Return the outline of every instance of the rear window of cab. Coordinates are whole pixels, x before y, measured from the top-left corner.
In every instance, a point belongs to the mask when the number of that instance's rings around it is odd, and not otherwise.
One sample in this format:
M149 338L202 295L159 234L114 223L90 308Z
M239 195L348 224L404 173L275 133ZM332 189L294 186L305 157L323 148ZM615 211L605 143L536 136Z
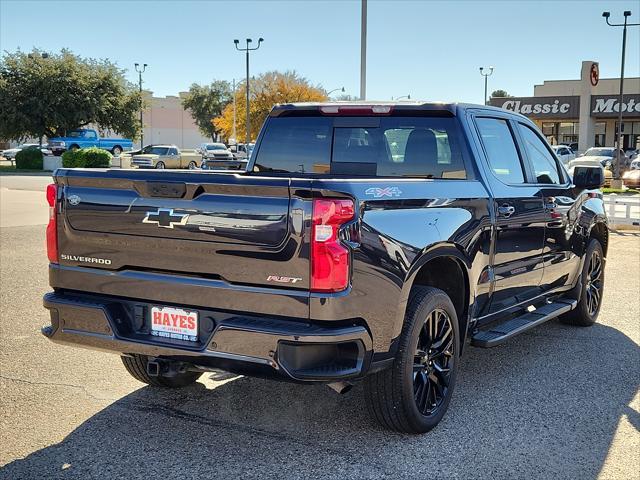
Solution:
M441 179L467 179L467 174L463 159L461 135L457 121L452 117L364 117L360 118L336 117L272 117L268 121L255 158L253 172L280 174L339 175L397 177L415 177Z

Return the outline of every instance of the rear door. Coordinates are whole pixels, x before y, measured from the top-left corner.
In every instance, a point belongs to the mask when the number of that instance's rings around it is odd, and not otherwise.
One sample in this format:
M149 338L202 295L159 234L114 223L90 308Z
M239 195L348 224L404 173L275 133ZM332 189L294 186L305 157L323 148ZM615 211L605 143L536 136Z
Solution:
M516 127L509 117L497 114L491 116L477 115L474 120L485 155L487 175L494 197L495 227L492 258L494 281L493 293L489 312L494 313L527 300L539 294L543 270L542 253L545 229L543 200L537 193L537 189L527 183L526 158L518 146Z

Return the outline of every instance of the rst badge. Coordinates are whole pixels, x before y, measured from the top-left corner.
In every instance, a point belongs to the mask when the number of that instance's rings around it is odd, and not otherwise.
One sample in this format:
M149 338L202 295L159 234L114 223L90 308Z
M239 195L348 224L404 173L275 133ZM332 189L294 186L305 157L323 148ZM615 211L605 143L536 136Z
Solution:
M302 278L298 277L290 277L274 275L270 275L267 277L267 281L282 283L294 284L300 281L302 281Z
M385 188L377 187L370 187L365 192L366 195L373 196L374 198L393 197L399 197L403 192L397 187L383 187Z
M151 211L147 212L145 218L143 219L143 223L153 223L160 227L173 229L175 225L186 225L189 215L189 214L174 213L173 209L158 208L155 212Z

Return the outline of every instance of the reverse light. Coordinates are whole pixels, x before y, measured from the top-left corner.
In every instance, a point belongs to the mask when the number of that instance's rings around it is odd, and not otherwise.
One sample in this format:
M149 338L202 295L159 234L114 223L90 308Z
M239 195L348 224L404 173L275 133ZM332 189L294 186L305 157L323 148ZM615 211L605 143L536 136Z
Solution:
M46 230L46 240L47 254L48 258L51 263L58 263L58 248L57 225L57 213L56 209L57 189L56 184L49 184L46 189L46 197L49 207L49 221Z
M350 264L349 260L350 256L348 248L341 243L338 236L340 227L354 218L354 202L349 199L314 199L313 204L311 250L311 292L336 292L344 290L348 287L349 282Z

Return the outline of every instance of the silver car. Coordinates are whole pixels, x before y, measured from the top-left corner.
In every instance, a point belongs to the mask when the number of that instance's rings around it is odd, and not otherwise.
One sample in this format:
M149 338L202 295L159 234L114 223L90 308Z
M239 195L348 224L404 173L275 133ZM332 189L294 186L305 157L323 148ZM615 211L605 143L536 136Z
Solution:
M202 143L199 148L198 151L202 154L203 160L219 160L223 161L228 160L232 160L233 158L232 152L227 148L225 144L221 143Z
M555 145L551 147L560 161L566 166L572 160L576 157L575 153L566 145Z

